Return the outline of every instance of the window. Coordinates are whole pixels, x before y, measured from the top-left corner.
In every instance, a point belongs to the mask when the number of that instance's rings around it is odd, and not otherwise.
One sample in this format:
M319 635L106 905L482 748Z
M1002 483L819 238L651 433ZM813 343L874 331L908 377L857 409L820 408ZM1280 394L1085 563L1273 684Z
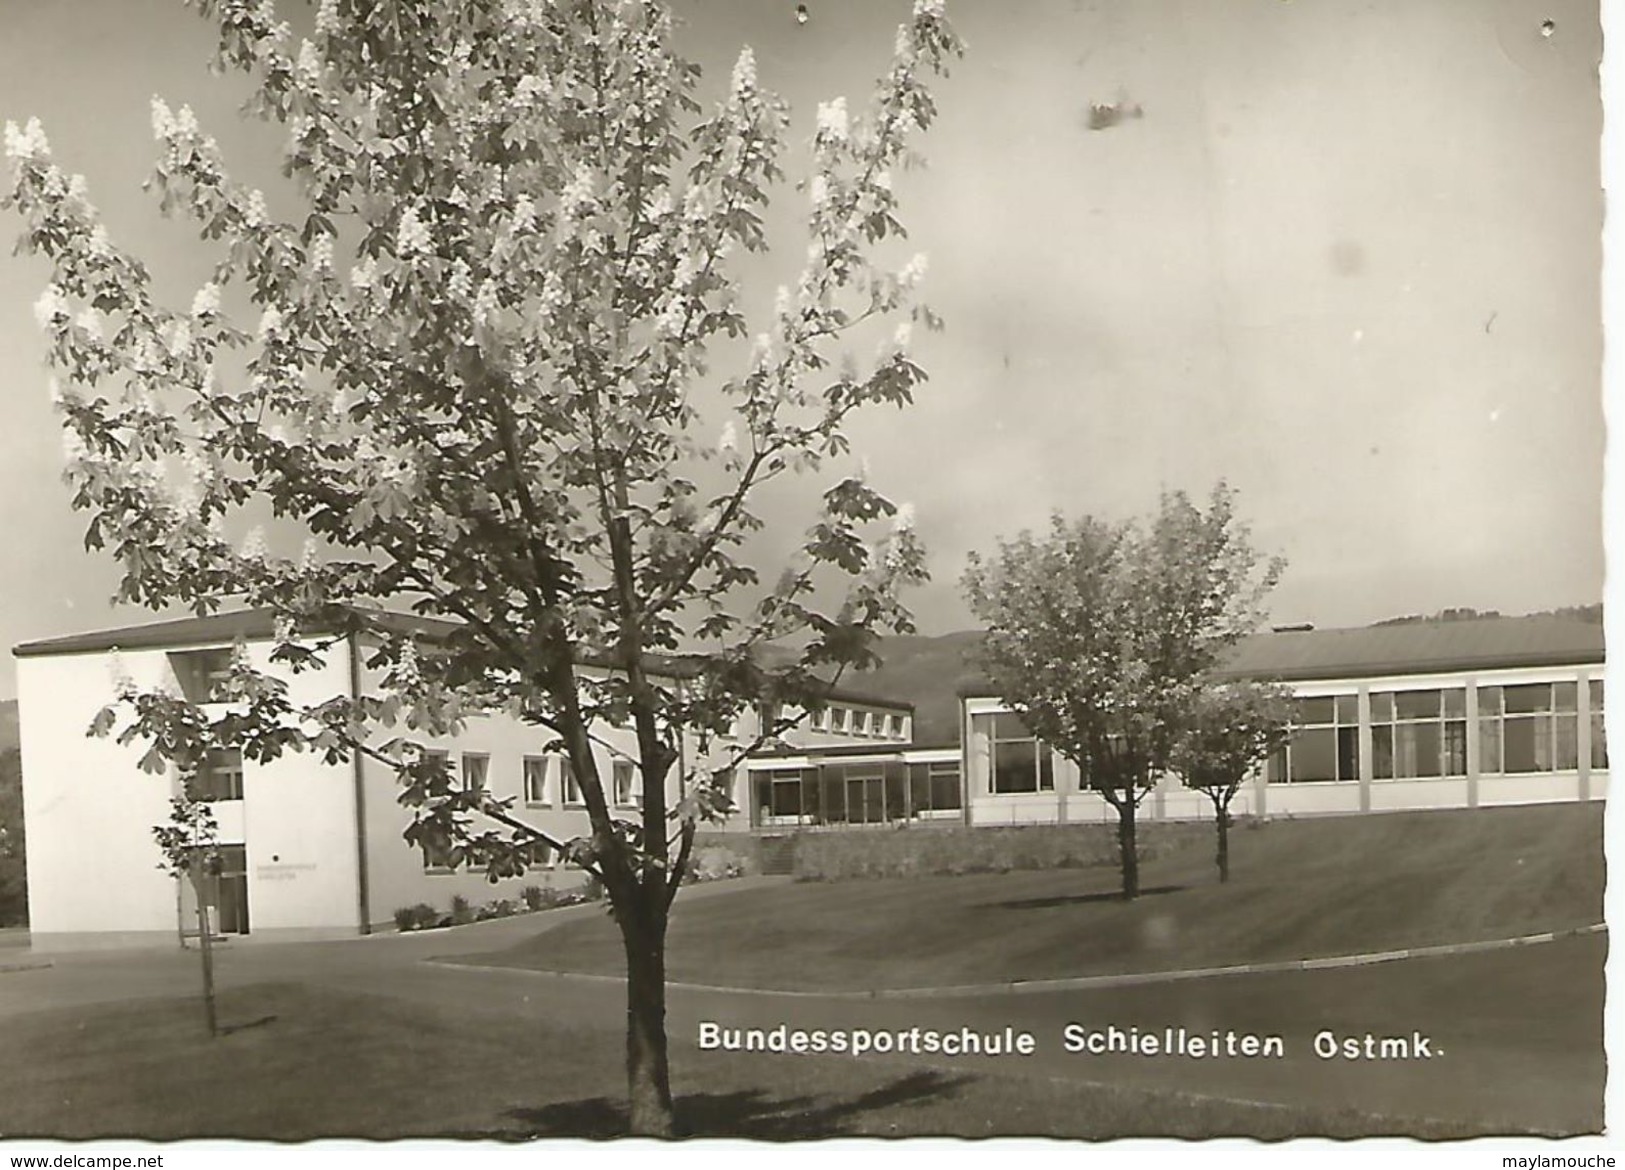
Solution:
M830 708L824 707L812 712L809 723L810 728L815 731L828 731L830 724Z
M485 792L488 788L489 756L485 754L465 753L461 757L462 785L464 792Z
M192 798L199 801L210 802L243 799L243 759L239 749L216 749L208 752L204 762L189 785Z
M569 805L580 805L584 803L577 779L569 758L560 756L558 760L564 804Z
M168 660L185 698L190 702L199 704L224 701L231 674L232 649L228 648L208 649L168 653Z
M842 707L832 708L832 729L841 733L851 732L854 712L850 708Z
M636 807L638 803L638 795L636 791L636 770L632 760L616 759L612 761L612 781L614 804L623 807Z
M817 769L781 768L751 772L754 811L757 825L782 823L786 820L819 822L819 797Z
M961 773L958 761L935 761L909 765L909 799L911 812L915 815L940 811L961 809Z
M1578 687L1575 681L1478 688L1481 771L1514 774L1576 770L1578 766ZM1593 715L1593 728L1600 721Z
M1271 755L1265 767L1269 783L1357 781L1360 774L1358 710L1357 695L1342 695L1298 699L1295 704L1294 731L1290 741Z
M995 715L976 717L988 722L989 754L989 790L996 794L1030 793L1054 790L1054 774L1052 753L1048 747L1037 740L1015 713L1000 713Z
M535 842L529 846L528 853L527 868L534 869L549 869L554 867L554 852L551 846L544 842Z
M527 805L536 806L544 806L549 803L547 785L547 758L539 756L525 756L522 761L524 798Z
M1464 687L1400 692L1375 692L1371 695L1373 762L1373 774L1376 779L1430 778L1466 775L1467 730Z
M450 778L450 770L449 753L439 750L426 750L423 754L426 762L434 766L438 775Z

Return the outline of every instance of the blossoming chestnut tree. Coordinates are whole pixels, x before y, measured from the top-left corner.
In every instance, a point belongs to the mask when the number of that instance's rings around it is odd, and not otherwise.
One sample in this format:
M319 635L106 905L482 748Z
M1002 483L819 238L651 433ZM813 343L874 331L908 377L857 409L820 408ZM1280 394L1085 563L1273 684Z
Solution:
M24 218L23 248L48 257L53 275L35 310L48 338L74 505L90 514L85 544L118 557L124 602L212 611L229 600L279 615L274 661L295 671L319 664L341 636L366 635L377 692L296 707L283 684L238 654L224 717L126 681L93 730L147 745L148 768L195 770L211 745L237 747L251 761L308 749L334 761L361 750L399 771L412 844L499 877L518 873L540 842L601 880L625 945L630 1126L640 1134L673 1132L665 1037L664 952L668 917L699 824L729 811L723 776L750 746L728 737L739 711L760 704L815 705L838 671L867 661L876 632L909 627L898 589L923 577L923 553L907 516L844 464L854 410L907 403L924 374L907 352L909 322L935 323L912 295L924 261L889 263L901 227L891 176L910 161L909 142L936 114L927 84L960 49L938 0L916 0L866 113L822 105L798 189L808 233L784 288L755 314L737 302L739 258L767 247L764 210L779 181L790 117L743 50L715 104L703 105L699 70L674 51L672 12L658 0L321 0L312 38L296 41L270 0L197 0L219 29L219 63L252 79L250 110L286 136L285 169L301 197L292 221L271 213L278 200L233 179L194 113L153 100L157 196L219 246L214 277L181 307L158 303L144 263L110 241L80 179L56 164L38 122L5 128L12 180L4 201ZM591 823L586 837L554 842L481 792L463 792L415 739L455 731L468 714L501 707L536 725L571 762ZM747 562L765 485L823 471L796 555L761 575ZM595 727L633 727L644 805L637 821L616 819L594 758ZM453 623L429 645L387 612L405 608ZM877 351L863 321L889 316L900 323ZM301 553L276 548L291 527L309 535ZM681 653L682 682L651 665ZM787 659L757 653L768 642L797 648Z

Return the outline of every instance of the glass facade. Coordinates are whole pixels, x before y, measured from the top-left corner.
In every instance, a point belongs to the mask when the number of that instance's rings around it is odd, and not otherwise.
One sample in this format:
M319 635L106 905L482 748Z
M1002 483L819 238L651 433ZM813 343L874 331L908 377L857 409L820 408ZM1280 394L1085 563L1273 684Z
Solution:
M1560 681L1526 684L1477 686L1475 698L1479 774L1489 775L1573 772L1579 767L1579 681ZM1468 689L1462 686L1406 690L1374 690L1369 693L1370 773L1374 781L1466 777L1468 773ZM1358 695L1346 694L1296 700L1292 741L1268 759L1265 772L1270 783L1332 782L1359 781L1361 773ZM1590 768L1607 769L1601 682L1589 681Z
M995 795L1052 792L1055 786L1054 751L1034 736L1017 713L1010 712L973 714L971 721L974 759L981 774L978 778L982 791Z
M1578 685L1575 681L1508 686L1480 687L1477 694L1480 747L1480 768L1483 772L1512 774L1576 770L1578 766ZM1592 744L1589 763L1594 767L1606 767L1606 749L1602 736L1601 686L1593 682L1589 696L1593 703L1591 718Z
M962 807L959 763L955 761L905 763L895 760L827 761L814 766L753 770L751 774L752 826L785 825L870 825L891 824L943 813L957 813Z
M1358 698L1353 694L1296 700L1293 719L1296 731L1289 743L1272 754L1266 764L1267 777L1270 783L1358 781L1360 775Z
M1466 694L1465 687L1396 692L1371 692L1373 776L1377 780L1466 776L1467 772L1467 745Z

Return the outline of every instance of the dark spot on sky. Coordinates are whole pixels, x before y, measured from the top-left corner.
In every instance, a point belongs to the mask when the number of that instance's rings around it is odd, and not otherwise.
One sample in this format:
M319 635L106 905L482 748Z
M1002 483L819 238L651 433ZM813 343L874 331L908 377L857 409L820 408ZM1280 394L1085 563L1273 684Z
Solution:
M1549 38L1555 34L1556 28L1556 24L1554 20L1550 19L1545 19L1541 25L1540 30L1543 37Z
M1086 117L1088 129L1092 131L1104 130L1118 125L1126 119L1143 117L1143 108L1137 103L1131 104L1124 102L1101 103L1096 102L1089 105Z
M1330 253L1330 263L1333 271L1340 276L1354 276L1363 272L1365 267L1365 255L1363 247L1358 241L1344 239L1333 242Z

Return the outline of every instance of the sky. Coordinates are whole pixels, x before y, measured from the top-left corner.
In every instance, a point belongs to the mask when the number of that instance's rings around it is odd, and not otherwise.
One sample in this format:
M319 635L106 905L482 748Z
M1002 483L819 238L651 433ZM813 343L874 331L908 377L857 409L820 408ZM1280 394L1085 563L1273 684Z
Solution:
M1153 511L1160 492L1231 482L1258 547L1289 562L1270 605L1275 621L1341 626L1462 605L1518 613L1603 597L1599 12L1580 0L960 0L949 3L969 52L937 90L941 118L918 144L930 166L897 182L912 246L931 256L923 296L948 326L916 346L930 379L906 412L878 411L852 429L878 489L914 504L934 580L911 598L922 633L972 626L958 584L967 556L1059 512L1125 518ZM5 0L7 36L0 46L0 120L41 117L59 162L85 173L114 238L144 256L180 306L206 276L209 253L139 189L153 161L148 98L190 103L243 177L275 171L276 139L236 115L243 84L209 75L210 26L174 0ZM47 277L43 263L0 253L0 532L0 644L127 623L150 615L108 607L118 576L108 556L83 552L84 518L70 511L33 304ZM683 48L706 68L703 97L717 96L741 43L756 50L760 79L793 104L792 141L804 149L818 101L842 95L859 107L885 63L906 0L808 0L805 25L779 0L679 0ZM786 186L768 225L782 245L745 286L762 310L802 253L792 228L804 197ZM1141 115L1091 130L1091 103L1119 103ZM0 699L15 693L12 672L0 670ZM21 222L0 211L0 240Z

